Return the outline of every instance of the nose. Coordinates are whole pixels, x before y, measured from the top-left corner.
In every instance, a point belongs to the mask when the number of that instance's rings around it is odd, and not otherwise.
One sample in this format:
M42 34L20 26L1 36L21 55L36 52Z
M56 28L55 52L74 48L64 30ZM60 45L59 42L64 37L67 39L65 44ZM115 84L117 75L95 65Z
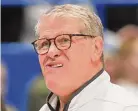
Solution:
M60 52L62 52L58 49L57 48L54 43L55 42L51 43L50 48L49 46L49 51L47 52L47 56L53 59L58 57L59 55L60 57Z

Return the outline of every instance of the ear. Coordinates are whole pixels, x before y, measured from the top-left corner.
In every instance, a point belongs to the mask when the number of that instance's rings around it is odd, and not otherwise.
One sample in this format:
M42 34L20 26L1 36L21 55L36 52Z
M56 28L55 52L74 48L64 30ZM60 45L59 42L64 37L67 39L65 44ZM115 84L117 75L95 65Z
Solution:
M104 42L102 37L98 36L94 38L93 43L93 47L92 51L93 49L91 56L92 54L92 61L94 62L95 61L99 61L101 58L103 52Z

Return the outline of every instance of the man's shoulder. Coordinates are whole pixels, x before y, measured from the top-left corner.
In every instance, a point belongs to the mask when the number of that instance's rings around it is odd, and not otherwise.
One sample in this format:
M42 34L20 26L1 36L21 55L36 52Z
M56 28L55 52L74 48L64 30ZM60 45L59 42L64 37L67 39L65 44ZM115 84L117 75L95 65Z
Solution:
M48 104L44 104L39 111L48 111L47 108L48 108L47 105Z
M107 101L109 101L125 106L138 105L138 97L137 97L132 93L128 91L124 88L118 85L111 83L109 83L106 93L103 94L105 95L100 98Z

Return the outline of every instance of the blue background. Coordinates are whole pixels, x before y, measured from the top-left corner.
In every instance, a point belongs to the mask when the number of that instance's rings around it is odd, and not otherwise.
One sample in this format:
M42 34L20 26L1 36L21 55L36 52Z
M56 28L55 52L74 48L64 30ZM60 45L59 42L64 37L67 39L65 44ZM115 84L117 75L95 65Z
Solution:
M28 88L31 82L34 77L41 73L40 67L39 65L37 56L32 47L31 44L13 43L6 43L1 45L1 55L2 59L6 64L8 68L8 93L6 97L6 102L15 105L19 110L20 111L26 111L26 105L28 90ZM133 5L137 3L138 3L138 0L93 0L92 4L95 6L100 17L101 18L104 25L106 27L105 7L105 4L116 6L119 5ZM1 0L2 6L9 5L29 5L38 4L38 0ZM77 3L89 3L89 1L87 0L45 0L52 4L57 4L72 3L76 4ZM41 5L41 0L39 2Z

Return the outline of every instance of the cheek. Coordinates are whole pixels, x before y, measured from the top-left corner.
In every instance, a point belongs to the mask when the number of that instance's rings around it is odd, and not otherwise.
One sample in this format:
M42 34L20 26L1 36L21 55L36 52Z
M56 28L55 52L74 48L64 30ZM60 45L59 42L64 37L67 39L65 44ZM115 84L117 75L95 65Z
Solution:
M39 55L38 57L41 68L43 69L43 65L45 57L44 55Z
M80 69L82 67L83 67L88 64L88 61L89 63L91 58L90 57L90 52L88 48L86 46L82 45L81 46L75 47L74 47L70 50L68 54L70 59L70 61L71 61L73 66L76 67Z

